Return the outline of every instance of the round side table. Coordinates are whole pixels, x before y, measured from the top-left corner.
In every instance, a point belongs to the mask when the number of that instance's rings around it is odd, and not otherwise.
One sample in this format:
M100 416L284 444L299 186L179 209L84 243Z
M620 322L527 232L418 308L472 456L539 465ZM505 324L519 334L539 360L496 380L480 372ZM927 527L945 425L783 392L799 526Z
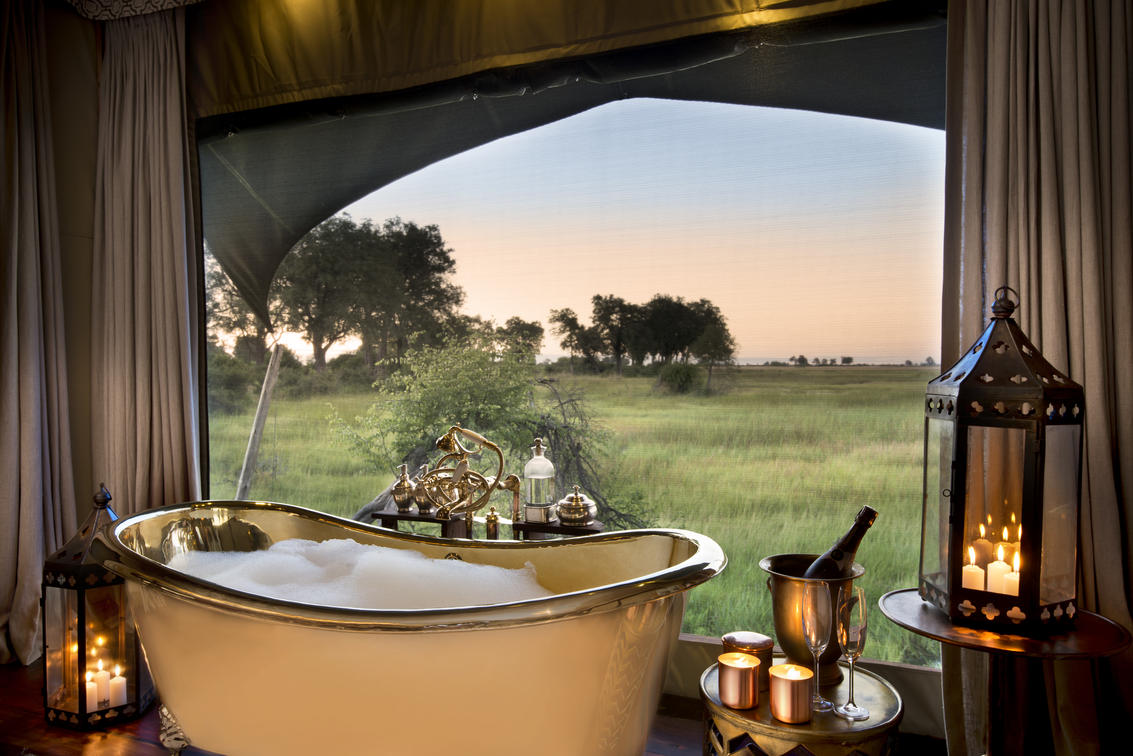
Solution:
M717 664L713 664L700 677L700 695L705 707L703 756L759 755L789 753L793 756L883 756L888 753L903 713L902 701L896 690L882 678L859 667L855 671L855 701L870 710L870 719L859 722L847 722L831 712L814 713L810 722L803 724L782 723L770 714L769 691L760 691L758 706L747 710L736 710L724 706L719 697ZM843 679L838 685L822 686L823 696L837 703L845 702L849 691L849 668L842 662ZM774 663L784 663L785 656L775 656Z
M1040 637L1021 636L953 625L944 613L921 599L916 588L888 592L878 601L882 613L896 624L914 633L951 645L988 653L988 708L1000 715L987 717L987 756L1005 756L1009 754L1022 754L1025 750L1022 739L1026 730L1025 696L1010 688L1015 678L1012 667L1016 659L1025 657L1044 659L1087 659L1109 656L1123 651L1131 642L1131 634L1120 625L1100 615L1084 610L1077 611L1074 630Z

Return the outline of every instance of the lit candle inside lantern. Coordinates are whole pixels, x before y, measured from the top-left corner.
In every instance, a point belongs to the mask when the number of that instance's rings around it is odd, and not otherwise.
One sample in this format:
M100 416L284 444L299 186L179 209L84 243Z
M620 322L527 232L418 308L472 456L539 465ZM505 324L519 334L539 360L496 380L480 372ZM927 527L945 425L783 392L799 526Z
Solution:
M994 551L992 543L986 538L986 531L984 526L981 522L979 525L979 537L973 543L976 559L972 564L978 564L982 565L992 561Z
M108 670L103 669L103 663L100 658L98 661L98 671L94 674L94 678L97 688L97 700L99 704L99 708L106 708L102 705L109 700L110 674Z
M770 706L772 715L778 720L793 724L806 722L811 719L812 702L811 685L814 673L808 668L792 664L781 664L770 668L771 686L770 690L771 698Z
M718 655L718 688L721 701L727 707L737 709L749 709L758 705L757 671L761 660L750 654L739 652L730 652Z
M976 565L976 552L974 547L968 546L970 564L963 567L962 574L962 587L968 589L981 590L985 590L985 573L983 569Z
M987 572L987 590L991 592L1000 593L1006 593L1004 583L1005 577L1010 571L1010 566L1003 560L1004 556L1003 545L997 546L997 560L988 565Z
M121 673L121 669L120 665L115 665L114 675L109 682L109 698L110 706L113 707L125 705L127 697L127 682L125 677Z
M1002 532L1002 540L995 545L999 560L1011 560L1017 549L1017 544L1009 541L1008 527L1004 526ZM998 553L1002 550L1002 554Z
M1019 596L1020 566L1020 557L1018 552L1016 552L1013 561L1013 571L1005 575L1003 584L1004 588L1003 593L1014 596Z
M85 704L87 712L91 712L98 708L97 704L98 700L97 693L97 684L92 680L93 676L93 672L87 671L86 676L85 690L86 698Z

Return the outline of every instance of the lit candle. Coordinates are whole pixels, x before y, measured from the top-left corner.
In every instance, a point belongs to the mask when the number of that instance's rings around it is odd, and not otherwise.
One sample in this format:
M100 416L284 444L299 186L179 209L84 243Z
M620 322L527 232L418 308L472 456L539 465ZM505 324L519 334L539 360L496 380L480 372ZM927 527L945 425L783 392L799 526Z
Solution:
M782 664L770 667L771 687L770 691L771 697L770 705L772 716L781 721L794 724L806 722L811 719L812 700L811 685L814 673L806 667L793 664Z
M987 572L987 590L991 592L1000 593L1005 593L1004 581L1006 576L1010 571L1010 566L1003 560L1004 556L1003 545L997 546L997 560L988 565Z
M1020 557L1018 552L1016 552L1013 561L1013 571L1005 575L1003 585L1004 589L1002 592L1009 595L1015 596L1019 596L1020 564Z
M92 680L93 676L93 672L87 671L86 676L85 691L86 697L85 706L87 712L92 712L98 708L97 704L98 700L97 693L97 684Z
M721 701L724 705L734 709L750 709L758 704L757 672L760 662L755 656L740 652L730 652L718 655L718 688Z
M985 573L983 569L976 565L976 553L974 547L968 546L970 564L963 567L962 574L962 587L968 589L981 590L985 590Z
M992 561L994 551L992 543L986 538L986 532L984 524L979 523L979 537L973 543L976 559L973 563L982 565Z
M125 677L121 673L121 669L119 665L115 665L114 675L109 682L109 698L110 706L113 707L125 705L127 697L127 682Z
M102 705L109 700L109 696L110 674L108 670L103 669L103 663L101 659L98 660L98 670L94 675L94 680L97 686L97 700L99 704L99 708L106 708Z
M1002 540L995 545L996 551L1000 560L1011 560L1017 549L1017 544L1009 541L1009 535L1007 526L1004 526L1002 532Z

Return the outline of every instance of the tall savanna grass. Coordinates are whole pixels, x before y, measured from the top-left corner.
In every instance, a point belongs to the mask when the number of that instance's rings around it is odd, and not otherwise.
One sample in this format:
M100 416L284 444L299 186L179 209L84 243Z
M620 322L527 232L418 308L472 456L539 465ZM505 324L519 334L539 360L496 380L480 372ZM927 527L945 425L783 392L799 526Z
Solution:
M882 592L916 585L920 516L923 427L920 409L925 385L935 371L919 368L840 366L798 368L742 367L716 371L713 394L672 395L657 388L652 377L564 376L559 380L584 394L596 422L610 433L602 477L608 493L620 501L638 501L655 526L685 528L709 535L721 544L730 561L724 574L691 592L683 630L713 636L740 628L773 634L771 601L759 560L771 554L823 552L846 529L861 505L869 504L881 513L856 557L867 571L861 580L874 607ZM365 392L312 399L275 401L265 432L251 497L292 503L349 517L392 481L393 470L374 470L335 439L328 420L332 407L345 420L361 415L373 398ZM222 498L233 495L251 423L251 412L210 418L212 496ZM918 664L936 664L936 645L893 626L874 609L867 657Z

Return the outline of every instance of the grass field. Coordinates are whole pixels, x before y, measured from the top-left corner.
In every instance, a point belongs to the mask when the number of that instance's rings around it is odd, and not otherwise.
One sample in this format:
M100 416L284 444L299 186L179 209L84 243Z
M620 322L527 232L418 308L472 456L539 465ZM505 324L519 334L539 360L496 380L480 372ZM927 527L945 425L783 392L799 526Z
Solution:
M925 385L936 373L930 368L858 367L802 368L742 367L718 372L721 394L677 396L655 390L653 379L592 376L562 379L584 393L595 419L610 435L603 481L609 492L641 501L655 526L688 528L719 541L730 561L725 574L692 591L683 629L708 636L742 628L773 634L770 598L758 560L774 553L821 553L846 529L861 505L868 504L881 513L857 555L867 572L861 580L874 606L882 592L916 585L920 515L923 422L920 407ZM393 470L372 470L334 439L327 420L331 405L346 419L363 413L371 398L364 392L317 399L276 401L266 428L251 496L350 516L390 482ZM252 417L249 413L210 418L212 496L222 498L233 495ZM874 610L866 657L917 664L936 664L936 645L893 626Z

